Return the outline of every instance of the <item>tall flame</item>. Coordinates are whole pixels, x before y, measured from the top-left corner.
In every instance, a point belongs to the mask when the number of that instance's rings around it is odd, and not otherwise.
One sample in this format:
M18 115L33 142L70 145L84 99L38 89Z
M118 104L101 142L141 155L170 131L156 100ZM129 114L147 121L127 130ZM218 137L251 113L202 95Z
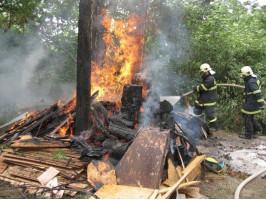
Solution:
M92 74L91 78L92 84L92 92L99 90L98 100L106 100L116 102L120 100L124 84L130 84L134 75L138 70L141 64L141 53L144 42L143 32L138 23L140 21L136 15L132 14L127 21L115 20L107 16L105 10L103 10L104 17L102 23L106 30L104 34L103 39L106 45L106 49L104 53L103 51L104 56L103 65L101 66L94 62L92 62Z

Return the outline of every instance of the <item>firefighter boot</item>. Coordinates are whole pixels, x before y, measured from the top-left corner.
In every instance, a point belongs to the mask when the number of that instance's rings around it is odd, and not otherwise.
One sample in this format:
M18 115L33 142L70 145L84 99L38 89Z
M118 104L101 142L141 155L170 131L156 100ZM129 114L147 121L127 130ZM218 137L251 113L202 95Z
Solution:
M248 140L252 139L252 134L244 133L246 134L239 135L240 138L245 139L250 139Z

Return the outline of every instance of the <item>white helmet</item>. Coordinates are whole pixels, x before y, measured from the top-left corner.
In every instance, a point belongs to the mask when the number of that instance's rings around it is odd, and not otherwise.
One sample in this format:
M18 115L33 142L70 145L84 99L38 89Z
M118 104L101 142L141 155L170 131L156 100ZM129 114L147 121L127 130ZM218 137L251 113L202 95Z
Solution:
M241 68L241 77L243 75L248 76L253 75L253 72L250 66L245 66Z
M200 71L203 72L211 72L209 73L213 75L214 73L215 75L215 70L214 72L208 63L205 63L200 66Z

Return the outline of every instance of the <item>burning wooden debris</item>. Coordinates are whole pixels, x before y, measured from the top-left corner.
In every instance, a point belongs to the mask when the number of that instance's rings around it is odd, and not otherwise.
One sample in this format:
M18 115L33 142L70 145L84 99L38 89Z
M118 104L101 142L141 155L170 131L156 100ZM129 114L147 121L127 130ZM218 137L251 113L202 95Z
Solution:
M178 190L189 196L197 198L199 193L188 186L200 183L195 180L202 172L201 162L206 158L197 151L195 139L208 137L208 130L204 123L194 117L178 112L174 112L173 106L167 101L161 102L158 110L154 111L152 123L146 128L139 125L141 117L142 97L142 86L136 85L125 85L121 101L121 109L118 111L116 103L96 101L97 93L92 95L90 108L92 112L91 118L92 124L90 130L82 132L80 136L72 136L75 129L75 99L71 100L61 107L59 101L49 108L37 113L28 115L24 120L14 123L0 138L0 143L8 148L1 151L0 162L0 179L7 181L24 188L29 194L47 194L50 198L54 195L60 198L63 194L72 196L79 192L83 192L97 198L119 198L109 191L116 190L120 198L129 198L131 194L130 198L168 198ZM44 181L43 177L47 175L50 179ZM96 176L98 171L102 176ZM138 189L138 194L132 194Z

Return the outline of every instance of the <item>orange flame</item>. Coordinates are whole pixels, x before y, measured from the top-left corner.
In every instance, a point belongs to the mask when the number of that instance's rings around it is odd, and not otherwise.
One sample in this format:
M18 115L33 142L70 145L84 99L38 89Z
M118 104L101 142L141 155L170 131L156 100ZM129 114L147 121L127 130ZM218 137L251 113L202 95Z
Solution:
M30 117L35 117L36 115L35 111L31 112L32 113L27 112L25 113L26 115L25 119L19 123L14 125L7 130L10 131L14 129L19 126L23 125Z
M105 10L103 10L103 16L104 15L102 23L106 30L103 39L106 44L106 49L104 55L103 65L100 67L98 63L92 62L92 74L91 78L92 84L92 92L99 90L98 100L105 100L114 102L118 102L120 100L122 91L125 84L130 84L134 75L138 70L141 64L141 53L144 42L143 31L139 27L138 22L142 21L134 14L129 17L128 21L115 20L107 16Z
M68 112L68 117L70 118L68 118L66 123L67 123L65 127L61 127L58 131L59 134L64 137L65 136L67 135L68 129L70 133L69 134L71 137L73 134L73 128L71 126L74 122L73 116L69 113Z

